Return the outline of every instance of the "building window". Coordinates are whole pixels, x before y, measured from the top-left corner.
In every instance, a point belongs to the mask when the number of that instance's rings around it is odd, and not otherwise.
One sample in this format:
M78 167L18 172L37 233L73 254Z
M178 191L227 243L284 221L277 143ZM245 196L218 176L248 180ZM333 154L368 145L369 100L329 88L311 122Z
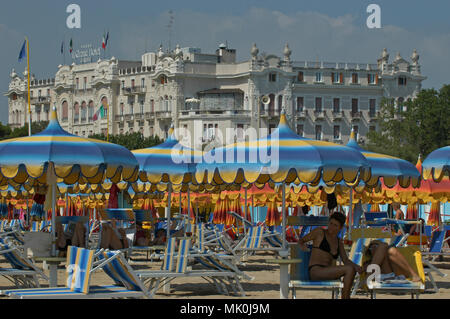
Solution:
M84 77L83 85L83 89L86 90L87 88L87 77Z
M135 86L135 81L133 78L131 81L131 88L134 88Z
M332 72L331 75L332 83L341 83L341 79L340 75L343 73L338 73Z
M150 112L152 112L153 114L154 110L154 101L152 98L150 101Z
M369 114L371 117L375 117L376 111L376 99L369 99Z
M86 102L83 101L81 105L81 122L86 122L86 118L87 112Z
M144 88L145 86L145 78L141 78L141 87Z
M74 123L78 123L79 121L79 105L77 101L74 106Z
M359 82L358 73L352 73L352 84L358 84Z
M130 104L130 114L134 114L134 106L132 102Z
M302 137L304 136L304 125L302 124L298 124L297 127L297 134Z
M284 96L280 95L278 97L278 113L281 113L283 101L283 97Z
M320 97L316 97L315 102L315 111L317 112L321 112L322 110L322 98Z
M91 122L92 122L92 118L94 114L94 105L93 101L90 101L88 107L88 121Z
M152 125L149 130L149 135L152 136L154 135L154 129Z
M316 125L315 128L315 139L317 140L321 140L322 138L322 126L320 125Z
M122 89L125 89L125 81L123 80L121 81L122 87Z
M315 75L315 82L321 82L323 81L322 76L322 72L316 72Z
M142 115L144 112L144 101L141 100L140 103L140 114Z
M120 103L120 115L123 116L124 114L124 103Z
M40 99L41 95L41 90L38 90L38 96Z
M368 75L368 84L376 84L376 74L370 73Z
M335 125L333 130L334 134L333 133L334 140L340 140L341 138L340 126L339 125Z
M243 140L244 136L244 124L237 124L237 136L238 140Z
M358 104L358 99L354 98L356 99L352 99L352 113L354 114L358 112L359 111Z
M304 97L297 97L297 110L298 112L302 112L304 107Z
M304 75L302 71L300 71L299 73L298 71L297 77L297 81L300 82L304 82Z
M399 77L398 80L398 85L401 86L406 86L407 82L407 81L406 77Z
M270 73L269 76L269 82L276 82L276 73Z
M79 87L79 78L76 78L76 88L78 91Z
M333 112L337 113L340 112L340 99L338 98L334 98L333 101Z

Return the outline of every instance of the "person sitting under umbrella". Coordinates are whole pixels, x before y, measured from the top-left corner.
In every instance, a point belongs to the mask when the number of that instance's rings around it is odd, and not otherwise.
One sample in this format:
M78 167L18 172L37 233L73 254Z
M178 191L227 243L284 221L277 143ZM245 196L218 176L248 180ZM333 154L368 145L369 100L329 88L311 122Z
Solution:
M85 248L86 240L86 228L83 222L76 222L70 221L66 230L65 231L61 223L57 222L56 225L56 236L57 240L56 241L57 247L60 256L64 256L69 245L74 246L81 247Z
M100 248L116 250L129 248L129 244L126 235L125 229L121 228L117 229L114 221L111 222L103 222L102 225L100 244Z
M335 280L344 277L344 286L342 292L342 299L349 299L356 272L362 273L362 268L351 261L348 257L345 251L342 239L337 238L339 233L345 224L346 218L344 214L339 212L335 212L330 217L327 229L317 228L312 231L299 240L300 248L305 251L309 251L305 244L311 241L313 242L308 270L309 270L310 279L314 281L329 280ZM336 267L335 261L340 256L344 264Z

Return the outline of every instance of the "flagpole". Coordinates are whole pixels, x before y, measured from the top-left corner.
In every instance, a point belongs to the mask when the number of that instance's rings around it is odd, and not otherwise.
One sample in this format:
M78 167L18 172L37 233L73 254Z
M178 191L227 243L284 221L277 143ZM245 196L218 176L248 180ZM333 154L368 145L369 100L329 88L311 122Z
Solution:
M30 88L30 64L29 45L29 41L27 37L25 37L27 44L27 64L28 90L28 113L29 126L28 130L29 132L29 136L31 136L31 107Z
M107 117L107 142L109 142L109 105L110 104L106 103Z

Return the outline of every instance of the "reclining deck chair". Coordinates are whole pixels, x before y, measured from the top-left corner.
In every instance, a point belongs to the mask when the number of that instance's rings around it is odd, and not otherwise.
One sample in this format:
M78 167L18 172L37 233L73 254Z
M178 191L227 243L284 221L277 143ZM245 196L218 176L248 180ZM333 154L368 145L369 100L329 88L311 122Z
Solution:
M0 237L0 255L4 257L11 266L13 268L0 268L0 274L15 284L16 287L21 288L40 287L39 278L49 281L49 279L40 268L35 265L32 260L27 257L22 250L15 246L7 243L8 242Z
M343 287L343 284L341 280L315 281L310 280L308 268L311 252L305 252L297 245L292 245L290 252L290 258L294 259L298 258L302 260L301 262L290 266L290 274L289 287L292 292L292 297L296 299L296 289L313 290L324 290L332 292L332 298L338 298L339 292ZM318 217L312 216L290 216L288 219L288 225L293 226L314 227L312 226L320 227L328 225L329 218L322 216Z
M2 293L12 298L21 299L81 299L104 298L134 298L148 296L144 289L139 290L142 286L136 286L132 289L124 284L129 280L129 274L133 275L132 269L128 265L120 252L106 252L103 250L96 251L72 246L69 246L67 257L66 287L48 288L20 289L2 291ZM116 275L113 279L117 285L99 286L90 286L91 274L103 268L107 274L112 273L112 269ZM133 280L139 280L134 275ZM119 262L114 261L119 260Z
M219 291L227 293L226 284L229 284L235 292L240 291L241 296L246 296L239 281L240 276L251 279L233 265L222 259L217 254L211 253L202 253L196 250L190 250L190 238L185 238L180 240L178 254L175 253L176 238L171 238L167 244L162 270L135 271L136 273L144 282L149 284L148 289L150 296L154 296L159 289L172 281L176 278L183 277L201 277L207 281L214 284ZM186 268L190 259L194 259L209 269L196 269L194 270ZM175 257L177 260L175 265Z
M420 294L425 290L425 275L422 262L422 258L421 253L418 247L412 246L406 247L399 247L398 249L417 273L422 280L419 282L413 282L408 280L400 281L395 280L387 281L371 281L367 282L367 287L371 295L371 299L376 299L376 293L382 292L389 293L411 293L411 297L418 299Z

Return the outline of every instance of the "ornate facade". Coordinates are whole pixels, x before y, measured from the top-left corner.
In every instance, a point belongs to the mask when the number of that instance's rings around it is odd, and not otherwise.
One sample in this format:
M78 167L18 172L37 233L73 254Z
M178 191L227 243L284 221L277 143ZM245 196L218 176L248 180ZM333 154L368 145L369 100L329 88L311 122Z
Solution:
M421 75L418 55L415 49L409 63L398 54L391 63L386 48L377 63L340 63L300 61L291 61L291 48L286 44L281 57L274 55L260 55L256 43L251 47L249 60L236 62L236 51L221 44L214 54L204 54L197 48L176 48L170 52L164 52L162 47L156 52L145 53L140 61L124 61L113 58L85 64L60 65L54 79L42 80L31 77L31 101L32 121L48 121L50 107L56 104L60 122L64 129L74 134L86 137L94 133L106 132L108 122L110 135L141 131L145 136L156 135L166 139L170 125L189 130L195 148L217 138L217 131L224 132L228 129L263 128L269 132L277 126L281 110L285 109L291 128L304 137L346 143L353 128L363 141L368 130L377 129L377 114L382 97L394 98L399 102L415 97L421 88L421 83L426 77ZM9 124L13 127L21 127L27 122L27 78L25 72L22 77L13 70L7 95L9 99ZM94 120L94 114L102 104L109 107L104 117ZM263 105L262 96L270 96L270 102Z

